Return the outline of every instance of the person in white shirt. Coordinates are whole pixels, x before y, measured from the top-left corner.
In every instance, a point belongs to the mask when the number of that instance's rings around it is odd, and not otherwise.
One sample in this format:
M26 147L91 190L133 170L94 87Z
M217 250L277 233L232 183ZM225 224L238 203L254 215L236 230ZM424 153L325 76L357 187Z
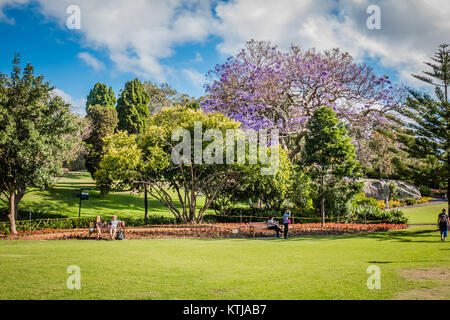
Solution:
M112 220L109 223L109 228L111 239L111 240L115 240L115 239L117 232L117 227L119 226L123 226L124 224L122 221L118 220L116 215L114 215Z
M273 220L273 217L269 217L269 219L267 223L268 227L268 229L275 230L277 234L278 239L280 236L281 231L282 231L280 227L278 222Z

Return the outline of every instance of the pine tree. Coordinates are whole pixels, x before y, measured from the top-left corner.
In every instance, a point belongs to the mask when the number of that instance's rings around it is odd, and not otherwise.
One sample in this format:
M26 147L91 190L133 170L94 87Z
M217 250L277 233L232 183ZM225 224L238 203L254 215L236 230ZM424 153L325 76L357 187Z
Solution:
M446 187L448 196L450 183L449 167L450 145L449 141L450 133L450 107L448 97L448 89L450 78L450 52L448 44L441 44L438 51L431 58L433 62L425 62L425 64L431 68L431 71L424 71L424 75L412 75L416 78L428 84L434 86L436 97L432 97L426 93L410 90L410 94L404 106L399 112L402 116L398 118L398 122L408 128L407 133L414 138L410 139L405 135L402 138L406 145L406 149L412 157L424 160L431 157L435 158L441 165L441 169L435 172L439 175L439 179Z
M148 105L150 101L150 96L146 91L141 81L137 79L126 82L125 87L122 91L118 100L117 109L119 120L118 129L126 131L130 134L135 134L142 133L146 126L149 116Z
M323 227L325 222L325 202L326 194L341 180L345 178L354 178L358 176L360 169L359 163L356 159L355 147L351 143L344 124L338 120L335 113L331 108L325 107L320 107L315 111L308 124L308 133L306 134L303 158L304 164L308 167L312 177L318 187L318 191L321 202L321 221Z
M96 83L89 93L87 97L86 106L86 112L88 113L89 106L98 105L106 107L115 107L117 100L114 92L112 88L105 85L107 84L100 83Z

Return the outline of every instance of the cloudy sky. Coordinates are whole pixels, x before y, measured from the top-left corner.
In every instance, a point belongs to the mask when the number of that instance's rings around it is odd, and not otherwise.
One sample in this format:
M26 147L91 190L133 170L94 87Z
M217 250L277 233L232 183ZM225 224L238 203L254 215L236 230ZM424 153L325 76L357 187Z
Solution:
M57 92L80 110L84 109L84 100L90 89L98 81L111 85L117 94L125 82L135 77L158 82L167 82L178 90L197 97L203 94L204 75L218 63L222 63L229 55L233 55L248 39L269 40L283 48L294 42L305 48L315 47L320 50L339 47L351 53L357 61L369 64L381 75L387 74L396 81L418 88L418 83L409 75L424 70L422 62L435 52L441 42L450 42L450 0L234 0L230 1L204 0L0 0L0 30L2 46L0 53L0 72L9 73L14 52L21 52L23 61L33 63L38 74L43 74L57 88ZM381 15L381 29L371 29L367 28L367 21L374 12L366 12L370 5L379 6ZM80 29L69 29L67 25L74 26L72 4L80 9Z

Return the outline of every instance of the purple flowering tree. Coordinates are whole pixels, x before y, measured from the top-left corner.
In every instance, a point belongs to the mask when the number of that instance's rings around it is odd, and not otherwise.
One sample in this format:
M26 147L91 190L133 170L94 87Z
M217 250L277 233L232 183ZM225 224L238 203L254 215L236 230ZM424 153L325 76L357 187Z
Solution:
M241 122L243 128L261 129L278 128L282 134L281 143L288 150L291 161L301 150L301 141L306 132L307 124L314 111L321 106L330 106L336 113L338 118L347 124L349 131L359 135L368 135L374 127L388 122L387 115L401 105L405 95L405 89L392 84L388 77L377 77L369 66L355 63L350 55L335 49L321 53L313 49L303 51L299 46L293 45L284 53L269 42L251 40L236 56L229 57L225 63L217 66L208 73L208 82L205 87L207 95L202 105L205 111L219 111Z

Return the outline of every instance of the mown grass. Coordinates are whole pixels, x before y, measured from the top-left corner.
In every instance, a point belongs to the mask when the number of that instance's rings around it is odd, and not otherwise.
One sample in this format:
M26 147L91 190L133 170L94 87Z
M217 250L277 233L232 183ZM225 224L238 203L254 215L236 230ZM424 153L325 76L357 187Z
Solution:
M447 209L447 203L441 203L443 204L428 205L424 206L407 208L401 209L405 214L408 218L408 224L436 224L439 213L441 213L443 209Z
M450 244L441 242L437 231L430 227L416 227L405 230L360 235L307 237L293 238L288 240L268 239L238 239L204 240L175 239L167 240L89 241L0 241L0 299L388 299L395 298L398 294L423 285L402 278L398 271L404 268L450 267ZM71 264L81 267L81 290L66 289L67 269ZM377 265L381 270L381 290L368 290L366 283L369 276L366 271L369 265Z

